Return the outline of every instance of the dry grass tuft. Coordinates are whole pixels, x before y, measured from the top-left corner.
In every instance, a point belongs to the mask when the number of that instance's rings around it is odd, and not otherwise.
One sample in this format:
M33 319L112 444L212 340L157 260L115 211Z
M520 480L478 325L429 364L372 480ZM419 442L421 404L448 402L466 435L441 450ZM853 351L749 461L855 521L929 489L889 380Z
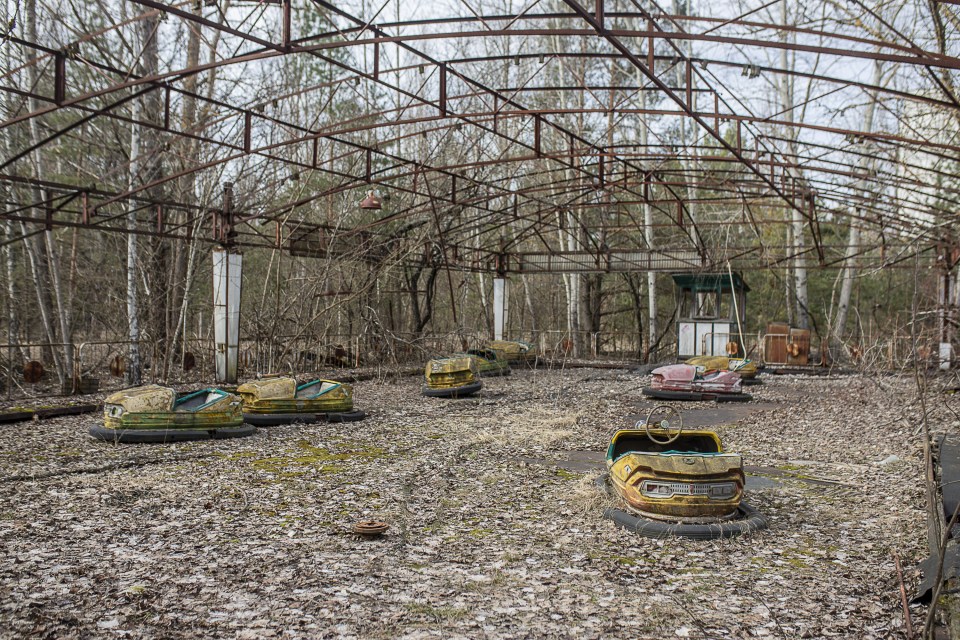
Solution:
M609 493L597 483L597 474L591 473L580 480L571 490L568 503L584 514L601 514L605 508L620 507L618 499Z
M530 445L548 446L574 434L580 415L567 413L559 410L536 407L526 412L504 418L491 418L484 420L485 424L478 430L472 442L473 444Z

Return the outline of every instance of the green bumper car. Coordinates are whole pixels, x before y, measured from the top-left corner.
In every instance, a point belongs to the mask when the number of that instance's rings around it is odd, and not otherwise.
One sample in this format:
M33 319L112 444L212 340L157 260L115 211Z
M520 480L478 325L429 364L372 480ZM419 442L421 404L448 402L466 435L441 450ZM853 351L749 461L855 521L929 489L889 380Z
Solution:
M90 426L89 433L94 437L106 441L124 443L145 443L232 438L252 435L256 429L255 425L244 424L241 397L220 390L208 388L179 397L173 389L156 385L149 385L116 392L104 400L104 424Z

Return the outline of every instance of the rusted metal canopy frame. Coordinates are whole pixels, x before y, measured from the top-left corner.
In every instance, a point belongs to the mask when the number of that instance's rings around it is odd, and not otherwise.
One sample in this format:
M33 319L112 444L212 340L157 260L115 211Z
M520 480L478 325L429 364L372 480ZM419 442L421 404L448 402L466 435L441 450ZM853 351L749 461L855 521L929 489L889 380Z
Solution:
M142 186L137 190L131 190L125 194L121 194L120 198L122 198L129 194L132 195L138 191L144 189L148 189L158 185L158 183L150 183L152 184ZM515 139L510 138L511 142L522 144L521 142ZM221 161L225 162L235 158L236 157L229 157ZM167 181L175 177L170 176L167 177L161 180ZM226 105L221 103L221 105L226 107L236 109L230 105ZM247 116L249 120L250 111L246 111ZM284 123L292 127L297 127L289 123ZM289 143L294 143L298 140L293 140ZM575 135L567 131L568 135ZM280 122L274 118L273 121ZM678 203L680 200L679 195L678 197ZM169 130L167 127L163 130ZM575 137L579 139L579 136L574 136ZM199 96L195 96L196 98L200 98ZM150 127L151 125L147 123L144 123L149 125ZM151 4L148 1L147 4ZM168 74L169 76L174 74ZM302 139L308 139L308 137ZM207 165L208 168L211 165ZM244 150L247 151L247 149Z
M709 118L710 115L711 114L707 114ZM228 106L230 105L225 105Z

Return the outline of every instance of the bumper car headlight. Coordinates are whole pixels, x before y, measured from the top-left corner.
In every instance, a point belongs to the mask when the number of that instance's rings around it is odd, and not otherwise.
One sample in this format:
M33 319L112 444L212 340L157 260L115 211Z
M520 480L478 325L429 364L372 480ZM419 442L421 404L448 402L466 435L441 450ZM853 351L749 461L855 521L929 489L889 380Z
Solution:
M105 404L104 407L104 413L106 417L115 418L119 418L123 414L125 410L122 405L112 404Z

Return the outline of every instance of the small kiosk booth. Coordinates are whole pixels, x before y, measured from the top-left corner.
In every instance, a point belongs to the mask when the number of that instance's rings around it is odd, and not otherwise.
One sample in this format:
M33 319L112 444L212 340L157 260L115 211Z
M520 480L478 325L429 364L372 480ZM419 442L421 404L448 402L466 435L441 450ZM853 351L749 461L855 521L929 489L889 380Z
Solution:
M745 357L744 348L741 344L738 319L742 328L745 321L746 293L750 290L738 272L731 273L671 274L677 288L678 303L677 340L678 349L677 356L680 360L702 355L714 356Z

